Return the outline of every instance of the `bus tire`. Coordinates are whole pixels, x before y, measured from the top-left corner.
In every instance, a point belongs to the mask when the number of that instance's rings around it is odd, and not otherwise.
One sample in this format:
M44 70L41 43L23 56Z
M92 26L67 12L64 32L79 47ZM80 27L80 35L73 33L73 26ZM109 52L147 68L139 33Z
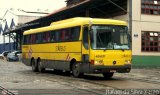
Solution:
M38 67L38 71L42 73L45 72L45 68L43 66L42 68L41 60L39 58L37 62Z
M80 72L80 65L79 64L75 62L72 66L72 75L77 78L80 77L82 77L83 73Z
M103 73L104 78L107 79L111 79L113 77L114 73L108 72L107 73Z
M38 67L34 59L31 60L32 70L34 72L38 72Z

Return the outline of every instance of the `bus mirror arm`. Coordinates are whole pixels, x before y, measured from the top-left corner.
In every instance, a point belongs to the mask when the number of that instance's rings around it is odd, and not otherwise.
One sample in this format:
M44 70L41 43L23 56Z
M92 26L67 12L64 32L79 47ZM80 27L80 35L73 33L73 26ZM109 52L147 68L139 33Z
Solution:
M128 34L129 46L132 50L132 38L130 34Z
M130 34L128 34L129 41L132 42L132 39Z
M82 57L82 62L85 63L89 63L89 55L87 54L83 54Z

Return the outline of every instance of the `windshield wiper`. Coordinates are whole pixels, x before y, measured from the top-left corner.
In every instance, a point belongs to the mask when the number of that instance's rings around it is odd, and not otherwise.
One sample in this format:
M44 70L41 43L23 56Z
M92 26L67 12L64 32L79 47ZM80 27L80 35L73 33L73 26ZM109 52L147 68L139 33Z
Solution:
M124 52L126 50L122 48L120 49Z
M123 51L123 53L125 49L121 47L123 46L121 45L114 44L114 49L119 49ZM115 46L120 46L117 48L115 48Z

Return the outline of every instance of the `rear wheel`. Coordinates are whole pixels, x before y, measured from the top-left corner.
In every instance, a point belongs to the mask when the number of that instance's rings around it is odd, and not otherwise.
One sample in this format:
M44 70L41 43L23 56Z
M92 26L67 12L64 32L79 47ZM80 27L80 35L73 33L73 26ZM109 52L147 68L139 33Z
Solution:
M77 78L78 77L80 77L84 74L80 72L80 65L79 64L75 62L72 66L72 72L73 76Z
M42 65L41 59L40 61L39 59L37 63L38 65L38 71L42 73L45 72L45 69Z
M113 73L107 72L109 73L103 73L104 78L107 79L111 79L113 77L114 73Z
M38 67L34 59L33 58L31 62L32 66L32 70L33 72L37 72L38 71Z

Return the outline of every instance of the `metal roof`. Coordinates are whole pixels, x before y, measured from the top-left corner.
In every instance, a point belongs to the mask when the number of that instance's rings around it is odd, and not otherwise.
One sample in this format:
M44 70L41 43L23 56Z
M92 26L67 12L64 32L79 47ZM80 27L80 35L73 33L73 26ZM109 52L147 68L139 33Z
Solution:
M28 22L23 25L19 26L13 30L11 30L8 32L3 33L4 35L9 33L18 32L24 32L21 30L27 30L31 28L34 28L46 26L50 25L52 22L61 20L74 17L86 17L86 10L89 10L90 12L90 17L96 17L96 18L105 16L106 17L111 17L116 15L125 14L127 13L125 12L119 8L118 8L114 5L109 2L109 0L86 0L77 4L65 7L58 10L52 13L38 19L36 19L32 21ZM127 0L112 0L112 2L115 2L126 9L127 7Z

